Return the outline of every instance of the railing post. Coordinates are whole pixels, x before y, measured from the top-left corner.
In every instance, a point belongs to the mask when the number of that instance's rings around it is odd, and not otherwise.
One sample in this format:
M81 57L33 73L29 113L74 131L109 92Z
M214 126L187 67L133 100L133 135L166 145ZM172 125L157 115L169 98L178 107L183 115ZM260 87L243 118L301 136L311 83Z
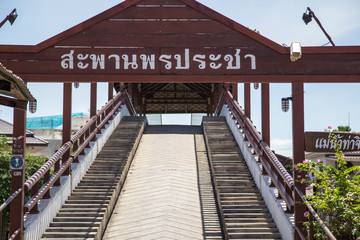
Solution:
M13 200L10 205L10 235L19 229L21 229L19 233L15 238L15 240L23 240L24 212L24 197L25 167L25 158L26 136L26 111L17 109L14 109L13 128L13 155L23 155L23 167L20 169L12 169L11 190L11 195L20 188L22 189L21 193L17 196Z
M262 109L261 107L262 115L261 113L262 121L262 138L268 145L270 148L270 98L269 83L262 83L261 86L261 95Z
M72 101L72 84L70 83L64 83L63 92L63 116L62 145L63 145L71 139L71 121L72 107L71 109ZM70 149L63 154L62 159L62 163L64 163L69 158L70 154ZM70 166L64 173L63 175L65 176L70 174ZM53 170L55 172L59 169L59 165L58 164L58 168ZM59 181L57 181L57 184L59 184Z
M305 140L304 133L304 89L303 82L292 82L293 114L293 122L292 126L293 130L293 150L294 164L301 163L305 159L305 155L304 140ZM293 195L295 203L295 227L300 231L306 236L307 235L303 225L306 220L304 214L306 211L306 205L302 204L302 200L298 193L297 195L295 189ZM295 169L293 175L294 182L295 186L305 195L305 185L300 183L298 177L303 178L305 174L304 172L300 172ZM295 239L300 239L296 232L295 228Z
M251 96L250 83L244 83L244 102L245 110L245 114L250 120L251 118Z

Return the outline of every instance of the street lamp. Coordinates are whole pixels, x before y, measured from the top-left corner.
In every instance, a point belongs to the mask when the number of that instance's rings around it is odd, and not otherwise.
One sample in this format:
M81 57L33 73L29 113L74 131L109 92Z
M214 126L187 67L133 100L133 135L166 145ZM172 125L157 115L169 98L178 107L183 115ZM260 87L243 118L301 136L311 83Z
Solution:
M284 112L288 112L289 108L289 103L291 99L292 101L292 97L285 97L287 98L282 98L281 101L282 111Z
M7 20L9 21L11 25L13 24L18 15L16 11L16 7L14 10L13 8L13 11L7 16L6 17L0 24L0 28L5 24Z
M305 13L304 13L302 18L304 22L306 25L313 20L311 19L314 18L317 23L332 45L335 46L335 45L331 38L325 30L320 22L320 20L316 17L314 12L308 7L307 8Z
M79 82L74 82L74 86L75 88L79 88Z
M259 83L254 83L254 89L256 89L256 91L259 87Z

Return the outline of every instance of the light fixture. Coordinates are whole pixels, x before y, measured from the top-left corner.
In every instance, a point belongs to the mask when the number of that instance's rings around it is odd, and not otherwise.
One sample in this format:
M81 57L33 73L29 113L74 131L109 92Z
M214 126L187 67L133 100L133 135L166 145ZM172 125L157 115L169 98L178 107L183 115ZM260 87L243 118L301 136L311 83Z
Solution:
M282 111L284 112L288 112L289 108L289 101L292 100L292 97L285 97L287 98L282 98L281 101Z
M336 46L335 45L328 33L325 30L320 21L316 16L314 12L308 7L307 8L305 13L304 13L302 18L304 22L306 25L313 20L311 19L314 18L316 22L328 39L330 43L334 46Z
M254 83L254 89L256 89L256 91L259 87L259 83Z
M79 88L79 82L74 82L74 86L75 88Z
M36 100L33 102L29 102L29 109L30 113L35 113L37 110L37 101Z
M18 15L16 11L16 7L9 15L7 15L5 19L0 23L0 27L1 27L7 22L5 21L9 21L11 25L13 24Z
M16 11L16 9L14 9L10 14L9 16L8 14L8 20L10 23L12 25L16 19L18 15Z
M296 61L301 58L302 54L301 46L300 42L292 42L290 48L290 57L291 61L295 62Z
M307 9L305 13L304 13L302 18L304 22L306 25L310 22L312 21L312 12L311 12Z

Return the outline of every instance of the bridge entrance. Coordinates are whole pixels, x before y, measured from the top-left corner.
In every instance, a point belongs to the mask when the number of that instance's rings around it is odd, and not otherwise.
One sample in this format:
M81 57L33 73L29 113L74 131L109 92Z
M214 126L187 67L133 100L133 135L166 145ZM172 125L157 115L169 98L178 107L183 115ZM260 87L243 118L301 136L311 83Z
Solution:
M302 162L304 158L304 109L303 84L318 82L360 82L360 70L358 66L360 47L302 47L295 43L294 49L282 46L193 0L126 0L118 5L37 45L31 46L0 46L0 62L16 73L26 82L60 82L64 83L63 134L64 151L59 151L54 161L56 171L61 170L59 158L76 160L78 155L72 156L69 147L75 145L75 153L80 154L100 129L98 123L109 119L115 107L126 102L131 113L143 115L151 113L205 113L210 116L219 113L224 102L229 106L234 117L261 159L267 159L271 162L272 156L269 151L270 131L269 83L287 82L292 84L294 164ZM71 100L72 83L91 83L90 121L85 130L71 137ZM285 187L276 182L277 187L284 192L283 198L287 199L288 209L295 213L295 234L297 238L302 234L301 227L304 220L305 205L296 204L301 198L297 191L304 192L305 186L298 183ZM250 100L250 82L261 83L262 99L262 136L258 135L248 121L251 117ZM21 239L23 228L22 224L23 212L17 209L31 210L35 203L30 203L25 207L21 204L12 207L11 233ZM103 111L97 112L96 107L97 82L107 82L109 91L108 97L110 101ZM13 175L13 190L22 189L14 198L23 198L24 191L33 188L33 183L24 186L23 179ZM245 101L244 112L237 104L237 83L245 83L244 97ZM24 122L25 110L15 110L16 118ZM70 175L69 162L59 174ZM23 153L22 146L14 146L14 154ZM24 126L15 122L14 127L25 133ZM120 93L113 97L113 87ZM37 200L43 197L43 193L34 196ZM295 171L293 175L303 174Z

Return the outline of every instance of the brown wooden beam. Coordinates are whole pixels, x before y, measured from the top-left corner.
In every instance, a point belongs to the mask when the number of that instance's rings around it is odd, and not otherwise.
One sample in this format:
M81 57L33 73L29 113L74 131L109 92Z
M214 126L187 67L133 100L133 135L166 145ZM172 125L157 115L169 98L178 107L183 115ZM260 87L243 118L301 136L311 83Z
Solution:
M72 83L64 83L63 90L63 119L62 140L62 144L64 144L70 140L71 138L71 125L72 105ZM62 158L62 162L63 162L67 161L70 155L70 150L69 150L63 154ZM64 173L63 175L69 175L70 173L70 166ZM55 169L60 167L55 165ZM59 184L59 182L56 183Z
M244 103L245 111L245 115L251 119L251 94L250 83L244 83Z
M305 158L305 147L304 124L304 84L300 82L295 82L297 83L292 83L292 97L293 109L292 113L293 115L292 119L293 123L292 129L293 135L293 156L295 165L302 162ZM304 229L303 223L308 220L304 217L304 213L306 210L306 206L302 202L298 194L294 192L295 210L295 227L298 227L300 229ZM299 171L295 169L293 173L293 178L296 179L295 185L305 196L305 184L301 184L297 179L299 179L297 176L305 177L305 173ZM296 234L295 239L300 239ZM304 232L304 236L306 236L305 231Z
M114 84L114 83L109 82L108 85L108 101L109 101L113 98Z
M19 233L14 240L23 240L24 214L24 198L25 166L25 160L26 138L26 111L17 109L14 109L13 122L13 155L22 155L24 164L21 169L12 170L11 183L11 194L12 194L19 189L23 189L22 190L19 195L16 196L10 205L10 235L14 233L17 229L21 229Z
M270 96L269 83L262 83L261 86L261 102L262 106L261 110L262 114L261 113L262 121L262 138L270 147Z
M97 83L95 82L96 83L91 83L91 87L90 102L90 118L94 116L95 114L96 116L97 102Z
M238 102L238 83L233 83L232 86L232 94L234 99Z
M360 82L360 75L350 74L346 75L268 75L191 75L110 75L82 74L78 75L68 74L19 74L22 78L28 82L72 82L76 81L81 83L96 82L114 82L141 83L147 83L151 82L156 83L207 83L240 82L253 83L257 82L282 83L300 82L309 83L356 83ZM298 79L304 79L301 81Z
M23 100L16 99L0 96L0 105L2 105L19 109L23 110L27 110L27 106L28 102Z

